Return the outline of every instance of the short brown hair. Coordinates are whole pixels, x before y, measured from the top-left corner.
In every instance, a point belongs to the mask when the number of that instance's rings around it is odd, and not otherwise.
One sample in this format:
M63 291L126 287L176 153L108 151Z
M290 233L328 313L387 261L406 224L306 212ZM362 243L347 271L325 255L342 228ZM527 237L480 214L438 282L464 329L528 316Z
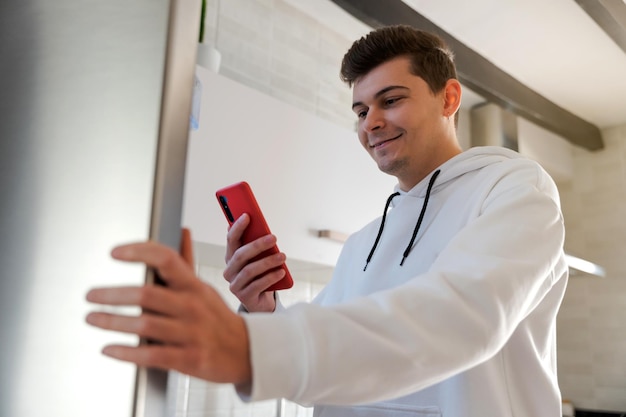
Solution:
M342 62L340 75L342 80L351 86L360 78L381 64L397 57L405 56L411 60L411 72L425 81L428 85L433 94L440 92L445 86L449 79L457 79L457 75L452 52L441 38L434 34L417 29L407 25L396 25L384 27L374 30L354 43L345 55Z

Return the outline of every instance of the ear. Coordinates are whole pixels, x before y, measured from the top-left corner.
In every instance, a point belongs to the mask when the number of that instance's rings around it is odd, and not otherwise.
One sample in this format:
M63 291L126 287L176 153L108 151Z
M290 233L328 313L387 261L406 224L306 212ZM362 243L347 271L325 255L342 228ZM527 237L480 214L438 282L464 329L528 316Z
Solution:
M444 116L449 117L453 116L458 110L460 106L461 100L461 86L458 80L454 79L449 79L446 84L444 88L444 105L443 112Z

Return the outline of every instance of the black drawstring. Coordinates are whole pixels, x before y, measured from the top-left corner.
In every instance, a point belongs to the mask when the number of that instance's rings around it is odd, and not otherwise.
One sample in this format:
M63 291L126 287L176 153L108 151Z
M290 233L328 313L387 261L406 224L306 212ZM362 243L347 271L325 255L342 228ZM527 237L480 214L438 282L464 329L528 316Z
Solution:
M410 241L407 247L403 253L403 256L399 266L403 266L404 261L409 254L411 250L425 214L426 209L432 188L436 179L440 172L440 170L436 170L433 174L430 179L427 189L424 201L417 223L415 227ZM383 230L388 209L394 197L401 193L397 192L390 195L386 202L384 211L378 233L372 248L367 258L363 271L365 271L372 257L379 242Z
M431 191L435 181L441 170L438 170L433 173L429 182L424 201L418 220L413 232L410 242L405 250L401 261L400 266L402 266L406 258L409 254L412 249L413 244L422 222L426 209Z
M395 192L389 196L386 202L381 222L377 236L369 254L366 261L363 271L365 271L370 261L379 242L383 230L388 209L394 197L400 194L399 192Z

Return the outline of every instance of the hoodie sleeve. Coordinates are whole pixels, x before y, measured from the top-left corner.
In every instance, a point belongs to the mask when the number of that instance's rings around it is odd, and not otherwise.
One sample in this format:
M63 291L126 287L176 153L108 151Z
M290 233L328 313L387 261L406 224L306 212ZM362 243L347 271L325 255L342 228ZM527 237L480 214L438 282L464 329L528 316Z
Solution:
M518 325L540 302L558 279L567 273L563 257L564 227L556 189L550 178L535 164L523 164L512 169L495 182L481 203L480 215L471 221L450 241L427 272L410 280L403 285L330 307L307 304L298 304L273 315L252 314L245 317L250 335L253 384L249 399L258 400L281 397L303 404L352 404L378 401L411 393L446 379L489 359L504 346Z

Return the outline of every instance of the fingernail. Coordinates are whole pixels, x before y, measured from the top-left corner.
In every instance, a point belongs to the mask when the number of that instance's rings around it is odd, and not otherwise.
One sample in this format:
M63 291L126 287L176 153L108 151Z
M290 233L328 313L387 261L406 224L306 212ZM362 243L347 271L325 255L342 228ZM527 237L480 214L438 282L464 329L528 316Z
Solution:
M102 352L104 355L116 358L119 356L120 350L115 346L105 346L102 350Z
M114 248L111 252L111 256L115 258L123 258L128 257L129 253L128 247L124 246L119 246Z
M95 325L97 321L97 319L94 313L90 313L86 316L85 320L88 324Z

